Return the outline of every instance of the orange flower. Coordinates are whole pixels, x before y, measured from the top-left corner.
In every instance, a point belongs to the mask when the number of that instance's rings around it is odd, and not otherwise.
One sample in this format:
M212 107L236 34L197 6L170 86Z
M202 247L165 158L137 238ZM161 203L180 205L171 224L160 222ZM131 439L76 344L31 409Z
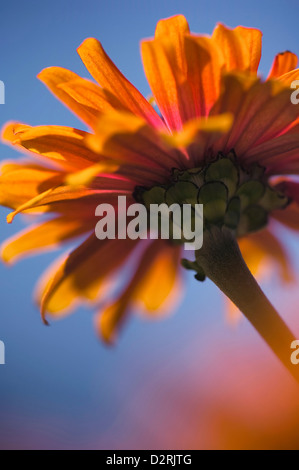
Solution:
M72 72L55 66L44 70L37 77L90 128L90 132L59 126L32 127L18 123L8 123L3 132L3 138L29 157L27 161L4 163L0 182L0 203L14 210L7 218L10 223L17 213L33 213L43 220L5 243L1 255L6 262L84 236L77 248L53 266L39 284L37 295L43 318L48 314L56 317L84 301L103 300L96 324L106 342L112 341L117 330L134 304L143 305L147 311L155 312L168 301L177 297L179 287L181 247L161 240L97 240L95 233L95 208L102 202L109 202L116 207L118 195L126 195L128 204L135 202L135 193L142 202L144 193L160 186L166 191L176 183L172 168L179 170L179 180L190 179L194 185L194 175L203 175L203 180L196 183L207 209L207 225L228 226L240 240L245 257L264 250L282 266L283 277L290 278L286 252L273 232L265 228L270 217L294 229L299 229L299 184L288 178L299 173L299 107L291 104L291 83L298 78L297 57L289 52L277 55L267 80L263 81L257 74L261 53L261 31L240 27L233 30L218 24L211 37L191 34L186 20L182 15L158 22L154 39L143 41L141 47L144 68L157 106L158 112L119 71L96 39L86 39L77 51L96 83L82 78ZM116 298L114 293L118 278L130 279ZM228 173L218 166L210 165L225 160ZM212 197L205 188L209 182L215 184ZM238 201L238 209L230 203ZM233 225L231 217L237 218ZM279 181L274 178L284 175Z

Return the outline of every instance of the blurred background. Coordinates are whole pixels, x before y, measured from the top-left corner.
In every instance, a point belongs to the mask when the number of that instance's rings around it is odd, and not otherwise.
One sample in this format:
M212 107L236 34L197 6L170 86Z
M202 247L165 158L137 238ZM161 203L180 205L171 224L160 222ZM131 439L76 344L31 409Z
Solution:
M43 326L37 309L32 300L33 287L40 274L54 258L54 253L48 253L10 267L0 264L0 339L6 344L6 366L0 366L0 449L222 449L299 448L299 392L291 378L245 320L234 322L228 319L224 298L210 282L199 283L186 273L185 279L186 295L172 316L156 321L136 316L132 318L115 347L109 348L100 343L94 331L92 311L84 308L47 328ZM266 76L276 53L286 50L298 51L298 0L253 0L248 2L213 0L160 0L144 1L62 0L26 1L16 0L12 2L0 2L0 78L5 84L5 105L0 106L1 127L6 121L16 120L33 125L56 124L82 128L82 124L48 92L36 78L37 73L45 67L55 65L66 67L83 76L89 77L76 52L78 45L87 37L93 36L101 40L106 50L125 75L147 96L150 91L144 76L139 51L139 41L154 34L155 25L159 19L181 13L188 18L192 32L210 34L218 21L232 27L240 25L260 28L264 32L261 72ZM299 338L298 283L282 285L274 269L269 265L268 275L262 279L263 289ZM295 269L299 264L299 245L296 233L281 229L280 234L292 258ZM25 226L20 216L11 227L6 224L5 218L8 211L0 208L1 241ZM1 144L0 160L19 156L11 149Z

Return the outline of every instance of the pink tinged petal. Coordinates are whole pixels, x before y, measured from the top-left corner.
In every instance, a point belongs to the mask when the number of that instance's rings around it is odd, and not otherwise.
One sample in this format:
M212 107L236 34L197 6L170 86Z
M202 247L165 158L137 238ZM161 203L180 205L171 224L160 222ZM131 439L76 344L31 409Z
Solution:
M265 90L261 91L259 81L256 77L237 73L227 73L222 75L222 92L218 100L210 111L210 116L217 116L218 114L228 112L234 115L234 122L230 131L217 142L217 146L213 147L215 152L222 151L230 151L236 144L260 107L263 103L267 101L268 96Z
M299 205L299 183L298 183L294 181L287 181L287 180L282 182L277 185L277 188L283 192L286 196L290 198Z
M212 110L213 114L221 112L233 111L235 115L235 123L231 131L224 142L220 142L227 151L233 147L240 158L246 157L246 155L253 147L276 137L288 128L292 122L298 118L299 114L299 107L292 104L290 98L291 94L290 89L279 82L275 81L270 81L263 83L252 78L241 75L229 75L224 78L224 91L222 96L219 101Z
M278 168L282 169L297 159L299 162L299 127L293 128L287 133L273 139L267 141L250 149L243 158L244 161L249 164L254 163L259 163L267 168L268 172L273 173L273 168Z

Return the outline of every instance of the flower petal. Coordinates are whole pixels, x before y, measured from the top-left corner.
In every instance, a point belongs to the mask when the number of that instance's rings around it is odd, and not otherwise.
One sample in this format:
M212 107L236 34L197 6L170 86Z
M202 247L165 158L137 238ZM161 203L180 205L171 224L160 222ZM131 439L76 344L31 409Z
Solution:
M267 261L274 261L279 269L281 278L285 282L291 282L294 278L291 260L284 247L274 233L268 229L265 229L241 239L239 242L240 249L246 263L251 271L255 275L260 275L261 270L267 265Z
M293 81L295 81L299 80L299 69L295 69L284 74L279 77L279 81L283 83L287 86L290 87ZM293 91L292 89L291 92Z
M32 152L29 155L36 154L47 159L69 171L82 169L100 160L100 156L89 149L86 145L85 140L89 134L83 131L72 128L57 126L39 126L33 127L19 123L10 123L4 128L2 138L6 141L10 143L23 153L26 151Z
M179 265L179 257L180 249L169 246L159 240L153 242L147 247L138 263L135 273L128 285L118 299L110 304L96 316L96 326L99 333L106 343L113 343L120 328L123 324L133 302L141 302L147 311L157 312L169 297L176 283ZM176 298L177 300L178 289L176 289Z
M298 57L293 53L289 51L285 51L285 52L277 54L272 65L268 78L268 79L275 78L279 78L280 76L285 74L295 69L297 65L298 61Z
M108 162L97 163L77 172L71 174L66 177L65 181L68 185L76 187L77 186L89 186L95 179L99 174L104 173L112 173L118 170L119 166L114 164L110 161L106 161Z
M160 314L162 306L164 311L171 310L175 302L177 304L180 291L178 283L178 279L181 249L170 246L166 246L161 249L160 255L156 257L135 291L133 297L139 304L141 301L147 312L154 314ZM170 296L172 292L175 296ZM165 304L167 300L167 307Z
M76 201L81 198L91 198L99 200L103 194L108 202L109 197L115 198L119 195L124 195L131 197L132 193L130 190L124 191L107 190L87 188L83 186L76 186L56 185L58 186L53 186L49 189L39 194L18 207L14 212L8 214L7 219L8 224L12 222L16 215L29 209L35 209L42 206L57 205L57 203L61 203L69 201Z
M288 197L290 198L299 205L299 183L294 181L286 180L277 185L276 187L281 191Z
M70 96L79 103L92 109L97 113L104 112L108 111L112 109L126 110L126 107L121 103L117 97L107 90L104 89L89 80L80 78L76 78L75 80L71 80L65 83L60 84L59 87L63 90Z
M207 116L212 106L213 106L220 94L221 73L226 67L225 61L221 50L212 38L190 35L185 38L185 52L188 71L188 81L192 90L192 94L197 116Z
M299 155L298 148L299 150L299 128L297 125L297 129L292 129L288 132L276 138L267 140L267 141L253 147L249 150L243 158L248 164L254 163L258 163L266 167L269 173L273 174L273 168L279 169L281 170L277 170L278 175L283 168L283 167Z
M189 33L189 27L187 21L181 14L180 15L158 22L154 39L141 42L141 51L145 73L158 106L169 127L175 130L180 130L184 122L197 116L191 89L187 79L188 72L187 67L185 49L185 35ZM193 55L196 48L196 43L190 43L189 51L189 55ZM210 57L206 55L203 61L207 62Z
M39 253L50 248L56 248L63 242L71 239L85 233L93 228L93 220L89 224L85 221L82 225L82 220L69 218L64 216L56 218L22 231L6 241L1 250L1 256L4 261L8 263L14 262L25 256Z
M0 203L5 206L15 209L29 200L34 198L40 194L56 185L61 184L66 174L57 171L48 169L44 167L28 163L24 163L4 162L1 167L0 186Z
M92 127L95 120L98 114L98 111L92 107L87 106L82 104L72 97L68 92L63 89L63 85L64 85L75 80L83 80L78 75L66 69L59 67L50 67L43 70L38 74L37 78L42 81L55 96L60 100L72 111L89 126Z
M87 38L77 50L83 62L88 70L95 79L105 90L105 92L109 92L128 110L135 114L144 118L147 122L155 127L159 128L163 127L163 122L150 104L140 93L124 76L110 59L104 50L100 42L93 38Z
M221 24L218 24L214 31L212 37L223 53L227 71L236 70L256 73L258 68L261 56L261 50L262 34L259 30L251 28L247 28L239 26L235 29L231 29Z
M158 133L141 118L126 112L111 112L100 116L98 120L95 135L89 134L87 142L93 150L113 159L118 163L122 163L127 165L147 168L149 172L156 171L161 177L161 169L166 170L168 175L170 169L175 165L181 155L177 152L167 146Z
M239 158L243 158L255 146L272 139L283 133L299 116L299 107L292 104L290 98L290 88L276 80L272 80L262 83L258 79L249 77L241 74L227 74L223 79L223 93L211 112L212 115L228 112L232 112L235 116L235 121L233 126L226 138L219 142L219 146L224 152L234 148Z
M108 282L108 277L120 266L124 263L138 242L129 239L123 240L98 240L93 233L63 261L57 269L57 264L46 273L39 285L37 291L37 299L41 306L41 313L44 320L47 312L56 316L69 309L80 299L86 298L93 301L97 296L101 287L107 286Z
M233 120L233 116L227 113L206 118L199 118L189 121L184 125L182 130L177 132L173 132L172 135L161 133L162 138L167 144L176 148L186 148L189 156L189 160L188 165L199 166L203 163L205 156L205 151L213 145L213 142L217 140L222 134L226 133L230 130Z

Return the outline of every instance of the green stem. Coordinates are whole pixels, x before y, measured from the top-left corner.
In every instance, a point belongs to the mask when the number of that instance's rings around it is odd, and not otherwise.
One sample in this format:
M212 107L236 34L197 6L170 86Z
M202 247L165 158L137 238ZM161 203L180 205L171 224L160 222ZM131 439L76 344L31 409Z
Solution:
M203 247L195 253L198 264L202 266L206 274L221 290L242 312L297 381L299 384L299 366L291 364L291 343L296 339L267 298L257 283L244 261L235 238L227 228L222 229L213 227L213 229L205 231L204 238Z

